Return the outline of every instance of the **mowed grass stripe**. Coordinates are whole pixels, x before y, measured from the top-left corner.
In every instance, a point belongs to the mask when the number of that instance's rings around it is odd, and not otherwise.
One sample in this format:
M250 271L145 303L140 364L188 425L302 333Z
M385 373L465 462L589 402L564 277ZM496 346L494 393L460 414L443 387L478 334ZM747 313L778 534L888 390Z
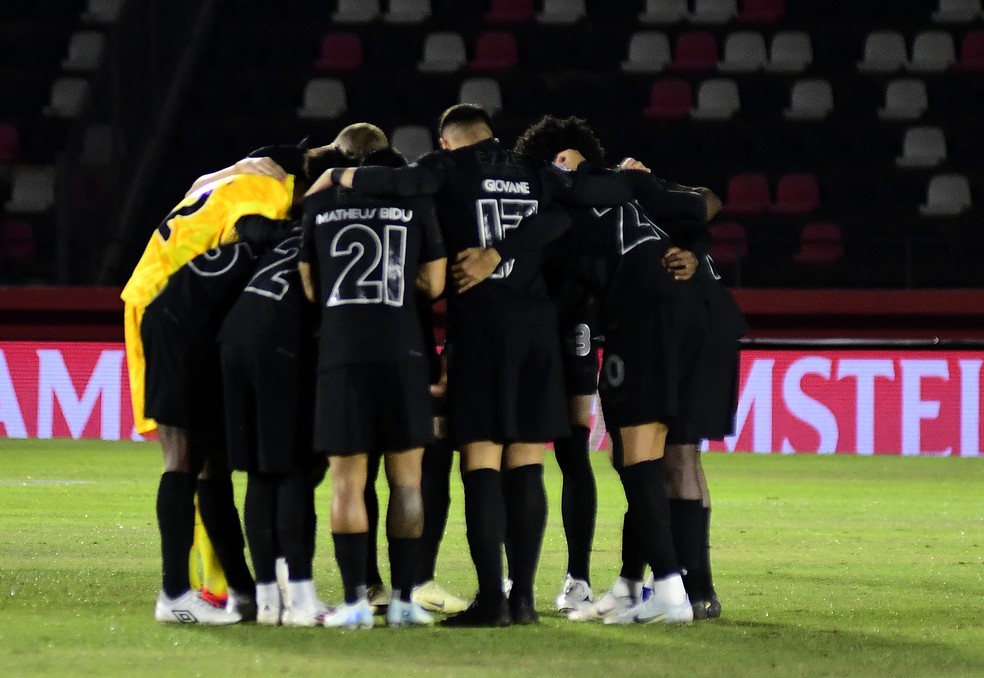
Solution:
M159 583L159 544L153 510L161 459L155 443L2 440L0 444L0 663L4 675L115 675L368 676L403 674L435 676L716 676L753 675L978 676L984 674L984 459L880 458L706 454L704 458L714 500L712 536L716 583L724 605L724 618L683 627L574 625L550 610L567 560L559 510L560 473L548 458L546 477L551 512L537 582L542 625L499 630L377 629L367 633L241 626L219 629L164 626L152 622L152 605ZM600 507L592 571L596 592L609 585L617 573L624 498L604 455L595 455ZM452 590L467 595L476 586L465 541L460 482L453 482L452 512L439 564L439 579ZM322 597L337 602L341 586L333 561L327 523L330 488L324 485L317 496L321 522L314 574ZM25 484L26 480L83 482L79 485ZM237 499L242 500L244 480L237 477Z

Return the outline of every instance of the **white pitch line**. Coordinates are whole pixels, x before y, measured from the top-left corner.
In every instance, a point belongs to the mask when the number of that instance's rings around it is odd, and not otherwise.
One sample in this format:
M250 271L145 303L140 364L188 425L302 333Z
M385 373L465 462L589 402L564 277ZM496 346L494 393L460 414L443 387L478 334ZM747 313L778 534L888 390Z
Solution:
M57 486L80 485L92 485L97 483L95 481L75 480L42 479L32 480L0 480L0 486Z

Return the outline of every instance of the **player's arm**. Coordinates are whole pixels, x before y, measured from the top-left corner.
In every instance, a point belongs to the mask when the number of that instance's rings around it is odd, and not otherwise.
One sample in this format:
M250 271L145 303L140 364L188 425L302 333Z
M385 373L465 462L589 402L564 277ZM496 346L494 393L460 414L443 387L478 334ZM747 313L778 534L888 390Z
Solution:
M238 174L250 174L268 176L280 181L286 178L287 174L280 166L270 158L263 157L261 158L245 158L228 167L201 176L193 182L186 195L190 194L202 186L206 184Z
M571 228L572 220L567 210L555 202L542 211L523 218L514 230L513 228L506 237L491 247L486 248L474 247L459 252L452 268L452 277L458 292L464 292L488 278L496 269L503 259L513 258L524 252L540 250L559 238Z
M317 300L317 295L312 273L312 268L310 263L303 261L298 261L298 269L303 288L304 294L308 301L315 304Z
M544 184L554 191L558 199L568 204L587 207L598 206L611 206L631 201L634 197L635 191L649 179L648 171L632 171L618 172L600 171L585 160L579 152L571 148L558 154L554 162L542 168L541 174Z
M447 259L442 258L437 260L421 263L418 273L416 284L417 288L423 292L431 300L437 299L443 293L446 281Z
M313 213L306 209L302 222L302 240L298 257L298 270L305 298L312 303L318 303L318 292L315 282L312 263L317 262L317 254L315 245L314 220Z
M432 195L438 192L447 180L447 171L444 163L436 153L431 153L412 164L398 168L377 166L370 166L354 168L336 168L328 170L313 184L307 195L335 185L355 190L366 195L406 197L421 195Z
M444 291L446 283L447 263L447 254L440 229L433 200L429 197L421 196L413 201L415 220L422 228L423 236L421 251L421 262L418 272L416 286L432 300L438 298Z

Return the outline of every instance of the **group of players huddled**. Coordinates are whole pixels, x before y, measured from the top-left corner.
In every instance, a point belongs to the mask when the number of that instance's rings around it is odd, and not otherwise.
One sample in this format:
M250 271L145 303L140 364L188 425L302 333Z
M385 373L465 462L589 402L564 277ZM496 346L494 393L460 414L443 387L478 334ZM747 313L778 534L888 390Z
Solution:
M199 180L156 229L122 294L134 416L139 433L156 431L165 459L156 502L162 549L162 588L155 607L156 621L225 624L251 619L273 625L368 628L384 602L388 626L432 625L439 611L446 626L498 626L537 623L533 586L548 513L543 476L546 443L552 443L563 475L562 509L569 565L555 606L573 621L682 623L721 615L707 557L710 505L697 442L731 433L737 386L738 339L748 328L706 254L711 240L705 225L721 207L714 193L661 180L633 158L608 169L601 145L583 119L545 117L525 131L512 151L495 140L489 115L479 106L460 104L447 109L437 123L441 148L409 165L374 124L350 124L327 147L270 146ZM612 588L595 598L588 571L598 497L589 457L588 426L594 392L600 397L627 503L622 538L622 569ZM459 450L467 537L479 589L469 605L434 582L435 562L448 515L450 473L454 449ZM312 577L315 535L314 491L328 468L332 485L330 526L345 599L332 607L319 600ZM188 556L194 536L195 492L202 518L229 584L225 608L206 603L189 583ZM382 462L390 488L386 519L392 592L387 601L377 595L375 477ZM230 470L247 471L243 535L233 496ZM433 300L447 297L446 342L435 350ZM277 586L277 557L286 560L287 583ZM247 541L256 580L245 561Z

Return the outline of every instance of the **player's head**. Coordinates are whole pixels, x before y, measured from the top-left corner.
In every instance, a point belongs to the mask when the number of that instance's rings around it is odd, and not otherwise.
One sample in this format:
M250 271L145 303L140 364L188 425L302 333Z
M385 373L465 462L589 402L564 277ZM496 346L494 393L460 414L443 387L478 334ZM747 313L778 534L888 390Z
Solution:
M292 203L295 207L302 202L303 196L310 184L309 175L306 168L307 139L296 145L273 145L261 147L249 153L247 157L267 157L274 161L287 173L294 176Z
M362 159L361 166L368 166L372 165L376 166L397 167L401 167L407 164L406 158L398 151L392 147L388 147L371 152Z
M439 118L438 131L441 148L451 150L476 143L493 137L491 117L487 111L480 106L473 104L461 103L446 109Z
M378 126L363 122L349 125L341 130L329 146L339 151L357 164L360 159L372 151L387 147L389 143L385 133Z
M296 145L283 144L264 146L250 152L247 157L256 158L268 157L279 165L285 172L306 181L305 162L306 147L303 143Z
M329 145L315 148L308 151L305 158L307 175L313 182L327 170L339 167L352 167L358 165L360 158L351 158L333 146Z
M551 115L547 115L526 129L517 141L515 148L517 152L545 162L552 162L558 153L567 149L574 149L580 152L586 160L597 166L604 166L604 149L592 130L585 120L577 117L558 118Z

